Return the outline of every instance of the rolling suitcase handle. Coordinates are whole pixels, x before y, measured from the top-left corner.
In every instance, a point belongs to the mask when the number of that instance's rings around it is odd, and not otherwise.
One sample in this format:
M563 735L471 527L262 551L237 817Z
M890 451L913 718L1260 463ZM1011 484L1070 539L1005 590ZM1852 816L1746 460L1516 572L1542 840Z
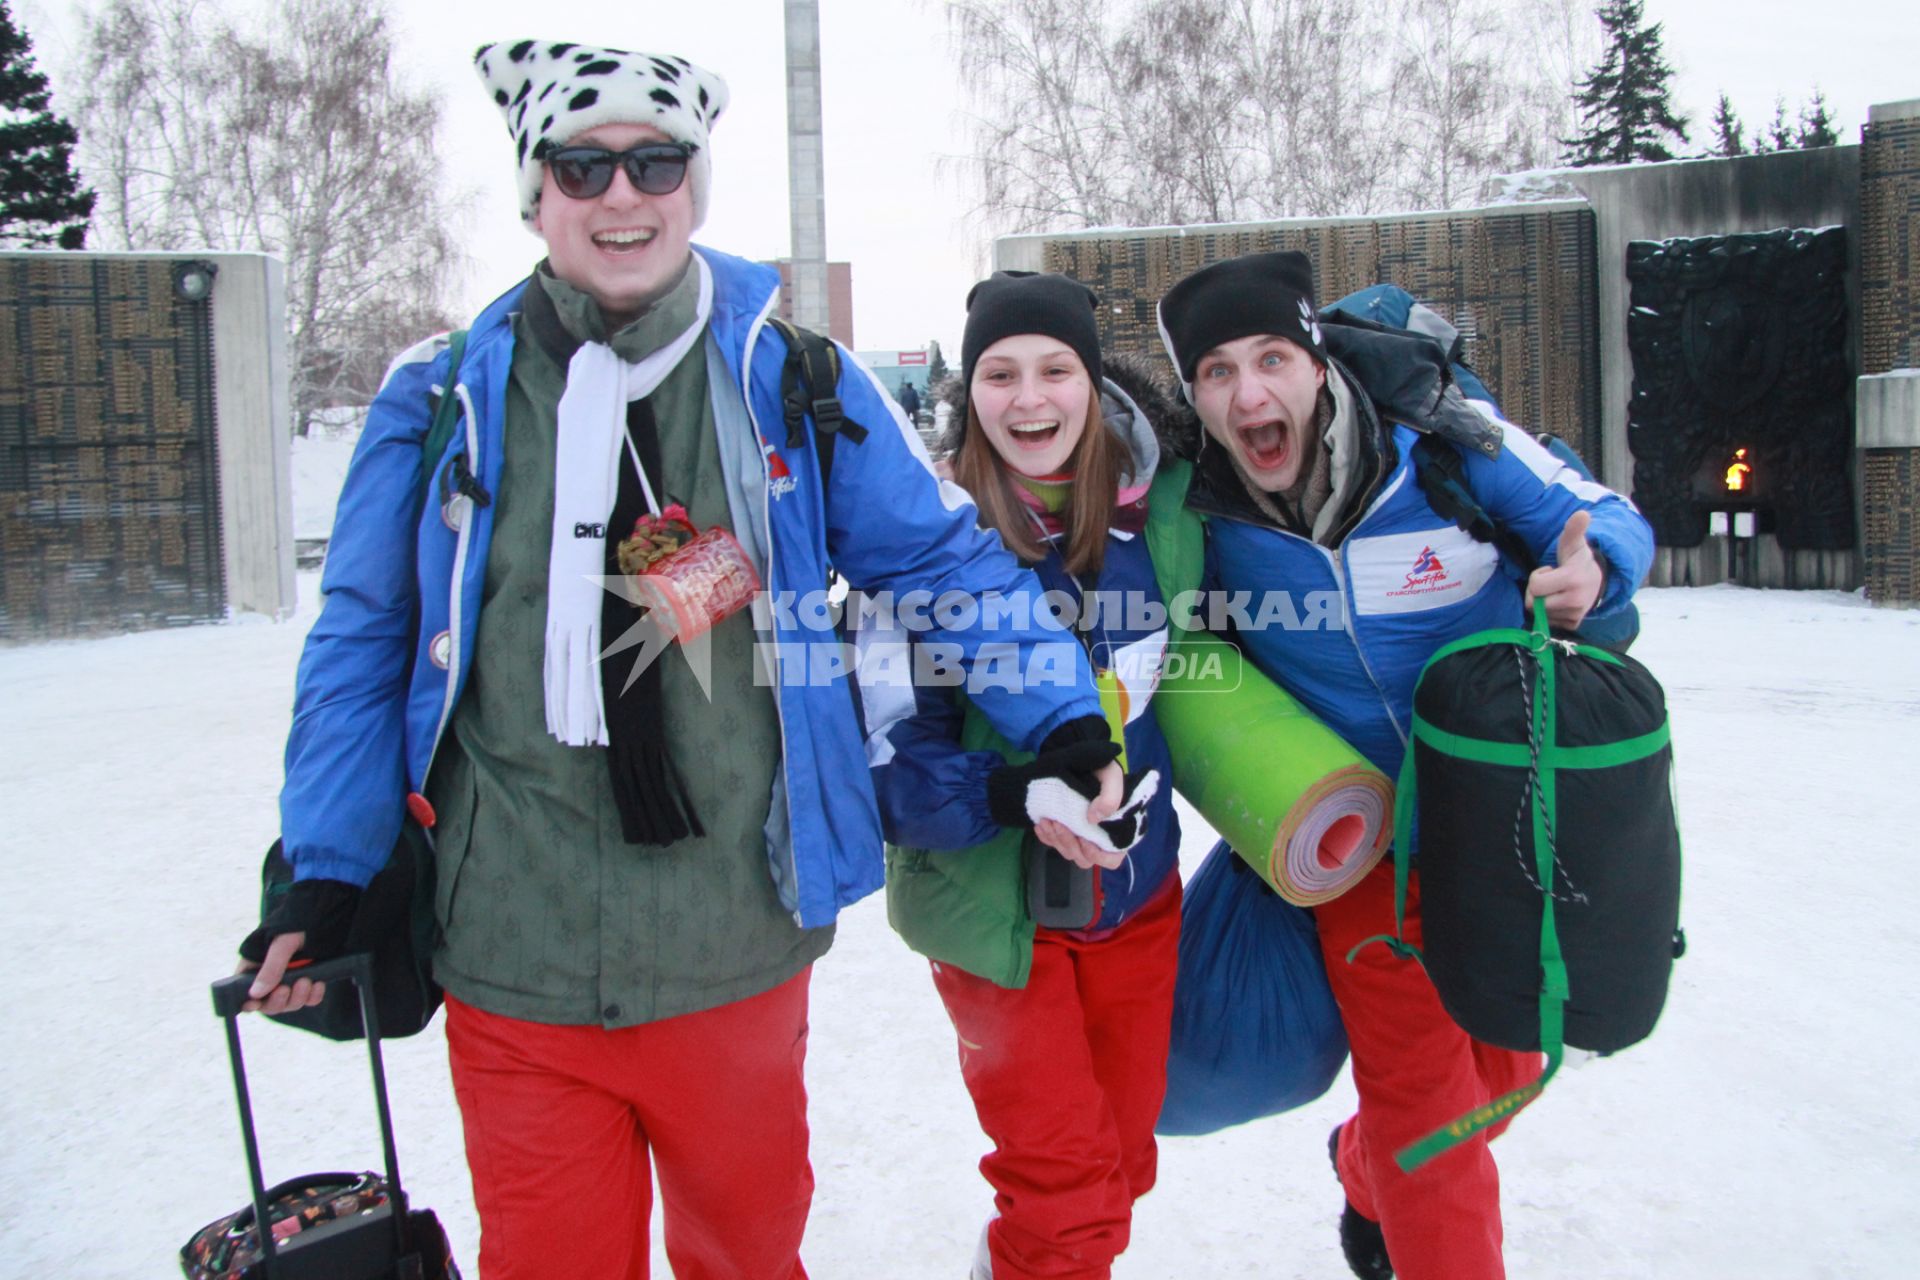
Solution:
M359 953L290 970L288 977L324 981L351 980L356 986L362 1014L390 1197L388 1207L393 1233L392 1267L407 1257L407 1207L400 1177L381 1052L377 1013L372 990L372 962L369 954ZM253 980L252 972L228 976L210 984L215 1014L224 1020L253 1200L254 1221L262 1243L262 1266L265 1277L300 1280L303 1267L283 1264L283 1244L273 1239L266 1187L263 1179L237 1022ZM301 1239L297 1235L286 1242L286 1247Z

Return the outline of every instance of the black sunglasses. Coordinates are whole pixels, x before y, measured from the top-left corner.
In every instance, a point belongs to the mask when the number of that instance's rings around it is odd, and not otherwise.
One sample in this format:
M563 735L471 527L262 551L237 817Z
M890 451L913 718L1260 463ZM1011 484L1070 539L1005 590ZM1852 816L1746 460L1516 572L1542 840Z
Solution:
M593 199L609 189L616 166L623 167L631 184L640 192L654 196L670 194L681 186L694 148L686 144L649 142L618 152L595 146L565 146L549 152L545 161L559 191L573 199Z

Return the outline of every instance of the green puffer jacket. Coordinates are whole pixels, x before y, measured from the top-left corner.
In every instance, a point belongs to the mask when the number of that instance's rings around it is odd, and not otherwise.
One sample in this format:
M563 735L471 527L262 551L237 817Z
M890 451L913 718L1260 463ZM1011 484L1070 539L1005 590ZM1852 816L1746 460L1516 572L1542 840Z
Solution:
M1038 842L1031 832L1008 828L1001 835L958 856L949 851L886 847L886 896L889 922L913 950L935 961L950 964L1007 988L1024 988L1030 973L1035 926L1026 904L1026 859ZM967 706L960 743L966 751L998 751L1014 765L1032 760L1031 754L1016 751L990 727L976 708Z

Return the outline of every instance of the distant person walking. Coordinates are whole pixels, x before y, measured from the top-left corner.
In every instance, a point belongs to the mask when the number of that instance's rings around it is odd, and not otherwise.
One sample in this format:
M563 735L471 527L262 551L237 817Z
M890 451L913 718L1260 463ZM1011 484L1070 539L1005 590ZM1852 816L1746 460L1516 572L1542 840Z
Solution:
M921 406L921 399L913 383L909 380L903 380L896 397L910 422L917 422L917 416Z

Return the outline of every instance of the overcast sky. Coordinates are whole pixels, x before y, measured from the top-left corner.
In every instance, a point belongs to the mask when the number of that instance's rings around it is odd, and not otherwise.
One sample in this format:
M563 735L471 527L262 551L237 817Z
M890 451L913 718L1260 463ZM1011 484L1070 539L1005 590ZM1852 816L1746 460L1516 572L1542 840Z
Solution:
M464 296L472 311L525 274L541 249L516 216L510 136L470 68L471 51L484 42L525 38L576 41L685 56L727 78L733 102L712 135L715 181L710 219L698 240L748 257L784 257L790 237L786 198L784 8L780 0L691 0L613 3L590 0L395 0L402 35L402 72L446 93L446 154L457 181L479 192L467 215L468 247L475 263ZM965 105L955 79L941 0L821 0L828 256L853 263L856 345L862 349L922 346L930 337L957 348L966 290L990 261L986 237L961 217L969 203L955 159L965 151ZM1751 127L1770 119L1776 95L1785 95L1791 116L1816 85L1824 91L1845 142L1856 142L1870 104L1920 98L1920 5L1911 0L1744 0L1645 0L1648 17L1663 24L1680 107L1693 117L1697 143L1722 90ZM15 0L48 70L63 70L80 6L49 0Z

